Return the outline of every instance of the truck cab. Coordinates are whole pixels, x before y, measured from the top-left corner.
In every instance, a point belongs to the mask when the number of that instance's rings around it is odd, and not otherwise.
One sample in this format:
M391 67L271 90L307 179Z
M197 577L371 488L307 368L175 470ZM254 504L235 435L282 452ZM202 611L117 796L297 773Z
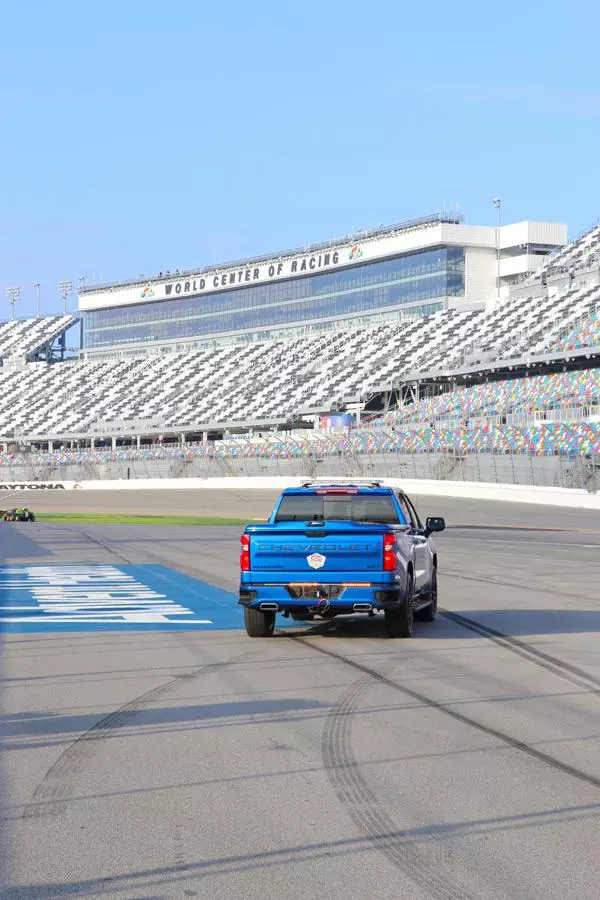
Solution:
M414 506L404 491L374 480L351 479L345 480L323 479L284 489L267 523L246 526L241 538L239 603L243 606L247 633L252 637L266 637L273 633L277 613L297 620L330 619L339 615L384 612L386 633L392 637L411 637L414 617L433 621L437 607L437 550L431 535L444 529L444 519L428 518L423 526Z

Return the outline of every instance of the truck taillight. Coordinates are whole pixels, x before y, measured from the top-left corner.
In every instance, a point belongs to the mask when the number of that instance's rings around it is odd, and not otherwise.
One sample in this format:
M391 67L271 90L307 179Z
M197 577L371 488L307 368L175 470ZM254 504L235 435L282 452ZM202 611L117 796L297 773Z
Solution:
M241 537L240 570L246 572L250 570L250 536L244 533Z
M389 572L391 571L395 571L396 567L396 556L395 552L396 540L396 536L393 534L385 534L383 540L383 571Z

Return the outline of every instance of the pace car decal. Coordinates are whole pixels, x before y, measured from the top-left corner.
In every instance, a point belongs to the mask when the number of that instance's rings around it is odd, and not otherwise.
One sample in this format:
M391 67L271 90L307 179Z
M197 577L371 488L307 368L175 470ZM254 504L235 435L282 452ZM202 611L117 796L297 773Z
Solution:
M316 552L307 556L307 560L308 564L311 568L318 569L323 567L326 561L326 556Z

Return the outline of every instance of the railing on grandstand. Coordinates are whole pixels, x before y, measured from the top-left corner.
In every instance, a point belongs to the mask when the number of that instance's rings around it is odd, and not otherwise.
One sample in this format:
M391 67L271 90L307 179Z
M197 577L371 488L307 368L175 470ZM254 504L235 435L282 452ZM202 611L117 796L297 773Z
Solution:
M392 427L396 430L416 430L424 428L462 428L509 425L518 426L526 426L556 422L563 422L600 421L600 406L596 405L565 407L546 409L533 409L526 412L504 413L500 415L474 416L466 416L459 419L438 415L426 420L412 421L400 421ZM370 428L385 430L391 426L384 424L372 424ZM407 407L408 414L411 407Z

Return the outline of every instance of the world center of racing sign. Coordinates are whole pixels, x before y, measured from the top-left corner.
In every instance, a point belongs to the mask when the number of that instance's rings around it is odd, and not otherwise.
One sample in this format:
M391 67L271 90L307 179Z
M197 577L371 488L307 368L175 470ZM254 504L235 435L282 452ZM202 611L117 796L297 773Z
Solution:
M0 567L0 628L7 631L126 630L200 628L240 628L240 617L233 595L159 565L125 566L97 565L27 565Z

